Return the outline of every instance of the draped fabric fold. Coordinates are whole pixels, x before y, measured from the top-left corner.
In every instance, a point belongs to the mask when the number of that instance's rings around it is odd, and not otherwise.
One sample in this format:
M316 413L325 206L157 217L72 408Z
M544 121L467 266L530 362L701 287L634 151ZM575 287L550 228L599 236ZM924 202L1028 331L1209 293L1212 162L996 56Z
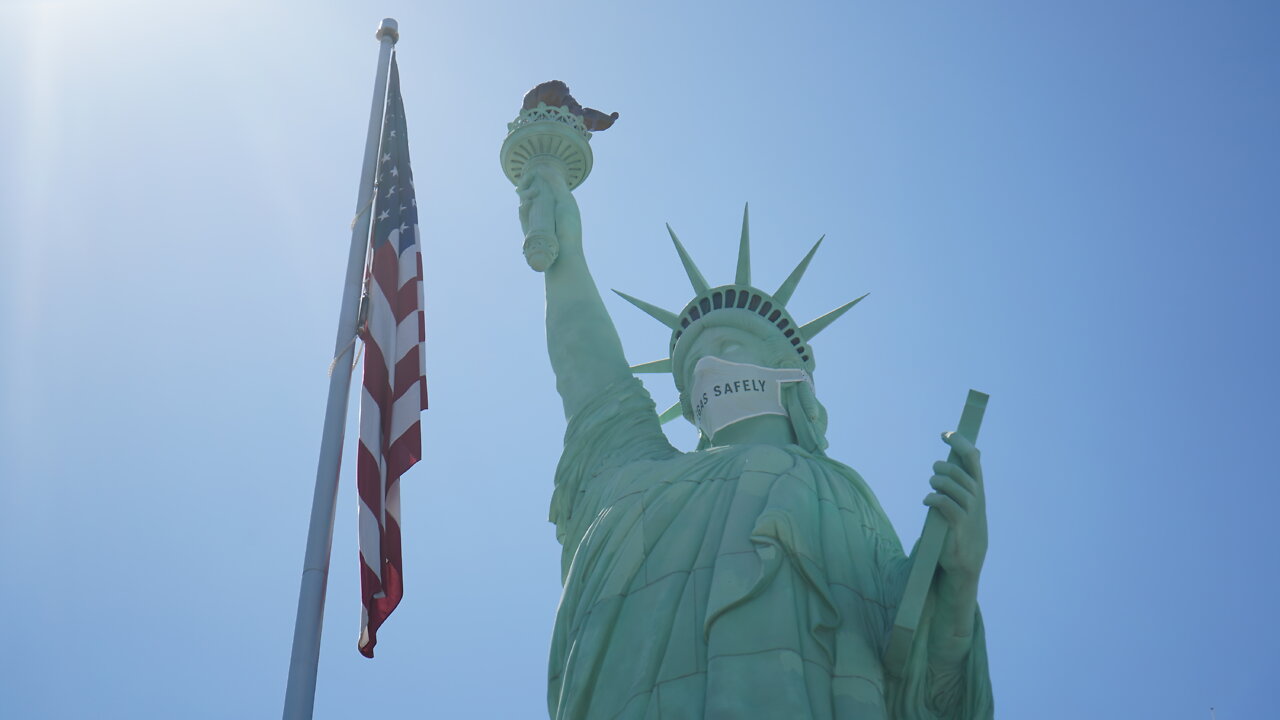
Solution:
M652 401L637 380L629 379L611 388L570 420L550 512L563 548L563 592L555 628L549 666L549 708L553 718L991 718L991 693L980 617L971 651L961 668L930 669L927 653L928 624L921 626L904 679L886 678L880 660L910 563L877 501L857 473L821 453L794 446L742 445L682 453L671 447L660 430Z

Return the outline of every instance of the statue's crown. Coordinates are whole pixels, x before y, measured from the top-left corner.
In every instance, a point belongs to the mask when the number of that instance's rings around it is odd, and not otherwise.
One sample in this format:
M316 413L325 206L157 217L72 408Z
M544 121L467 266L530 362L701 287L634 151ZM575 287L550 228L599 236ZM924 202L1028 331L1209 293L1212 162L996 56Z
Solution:
M681 339L702 324L715 324L718 311L737 310L753 313L778 330L783 340L791 346L801 366L811 373L814 368L813 352L808 344L813 338L866 296L862 296L802 325L796 322L784 306L791 298L823 239L819 239L776 291L770 294L751 285L751 270L748 208L744 207L742 228L735 280L731 285L710 287L671 227L667 228L696 295L679 314L658 307L615 290L622 297L672 330L668 358L631 367L635 373L656 373L678 371L680 365L672 362L681 355ZM662 414L662 421L666 422L680 415L681 403L677 404ZM677 387L683 390L682 379L675 373Z

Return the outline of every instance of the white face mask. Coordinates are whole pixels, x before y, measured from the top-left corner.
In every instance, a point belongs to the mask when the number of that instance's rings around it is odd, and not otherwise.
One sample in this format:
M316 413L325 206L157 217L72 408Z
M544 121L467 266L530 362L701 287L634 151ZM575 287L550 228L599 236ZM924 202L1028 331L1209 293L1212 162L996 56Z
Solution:
M730 362L713 356L705 356L699 360L694 369L690 395L695 423L709 439L724 427L749 418L765 415L788 415L782 403L781 384L791 382L811 382L808 373L800 369L776 369L747 364Z

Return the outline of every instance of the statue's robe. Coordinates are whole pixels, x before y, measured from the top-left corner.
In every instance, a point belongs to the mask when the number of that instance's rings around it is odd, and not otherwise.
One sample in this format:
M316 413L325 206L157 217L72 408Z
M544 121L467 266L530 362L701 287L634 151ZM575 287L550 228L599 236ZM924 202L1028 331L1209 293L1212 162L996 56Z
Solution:
M559 607L549 665L549 709L556 719L671 718L950 718L972 720L993 717L982 620L977 618L971 651L957 668L931 667L928 659L929 602L903 679L888 677L881 661L910 563L877 500L854 470L798 446L739 445L684 453L672 448L661 431L652 402L638 380L628 379L596 398L570 420L550 511L563 551L563 595Z

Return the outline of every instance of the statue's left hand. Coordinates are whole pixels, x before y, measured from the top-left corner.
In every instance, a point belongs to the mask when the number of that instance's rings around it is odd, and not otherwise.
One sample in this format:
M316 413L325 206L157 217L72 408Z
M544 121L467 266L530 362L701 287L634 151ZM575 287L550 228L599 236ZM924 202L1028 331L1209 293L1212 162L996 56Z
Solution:
M948 577L949 585L975 589L988 546L988 540L984 485L979 451L970 441L958 433L943 433L943 440L951 446L958 458L958 463L940 461L933 464L934 474L929 481L935 491L924 498L924 504L937 509L947 522L949 530L938 562Z

